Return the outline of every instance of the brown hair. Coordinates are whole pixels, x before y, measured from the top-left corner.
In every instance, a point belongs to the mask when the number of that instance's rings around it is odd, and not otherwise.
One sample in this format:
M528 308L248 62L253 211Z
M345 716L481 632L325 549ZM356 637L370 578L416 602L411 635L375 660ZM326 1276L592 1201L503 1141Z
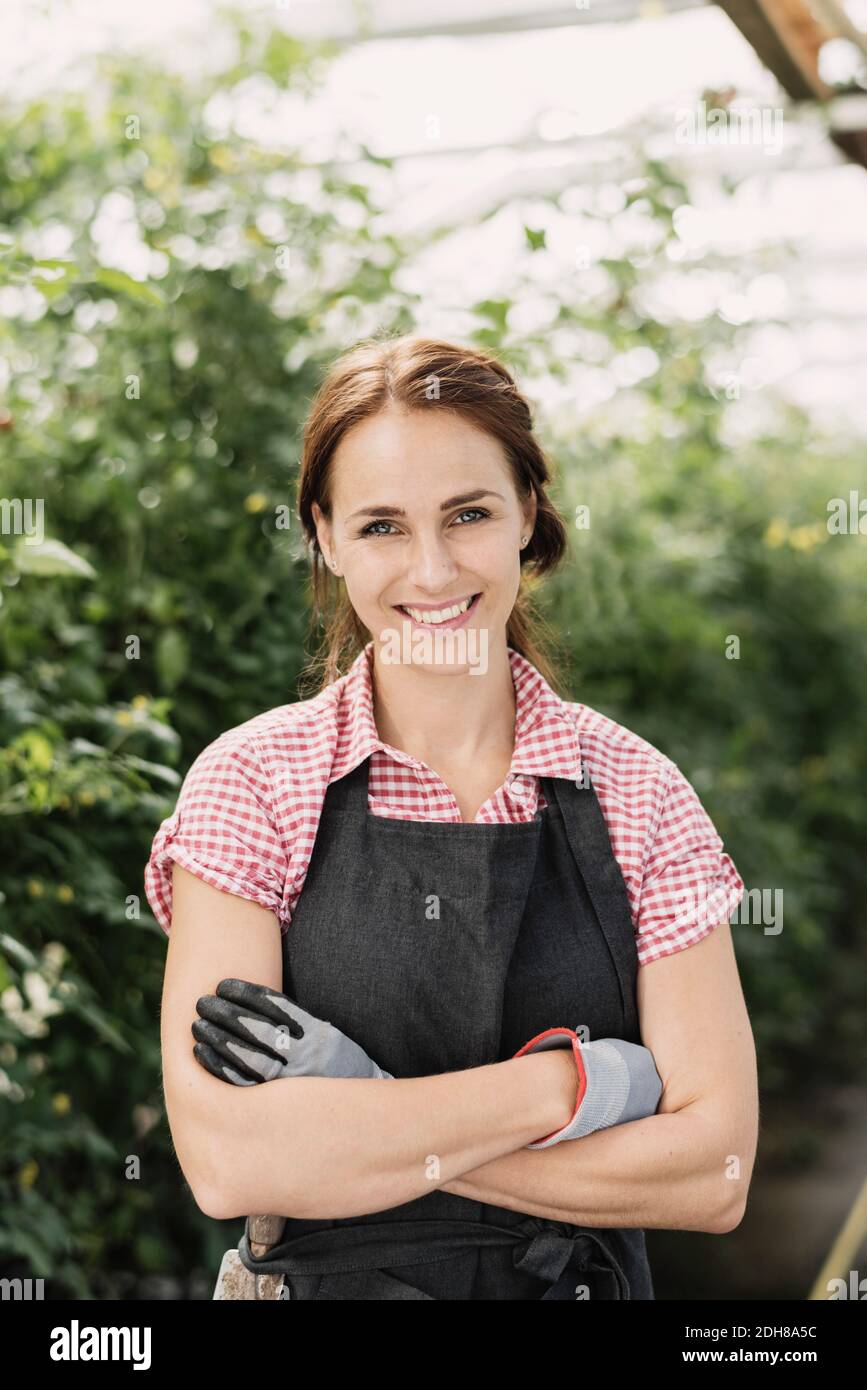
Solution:
M319 652L301 674L304 681L317 680L320 690L340 676L370 638L338 580L330 571L319 548L312 508L314 501L330 519L329 474L331 459L341 439L353 425L395 403L407 409L429 409L434 386L434 399L498 440L506 452L518 493L525 498L534 489L537 500L537 517L532 537L521 554L523 571L519 592L507 625L507 644L533 663L558 694L560 682L551 653L555 643L549 628L533 607L531 591L540 576L555 569L566 551L566 526L545 492L551 476L548 462L533 433L531 408L505 367L490 354L446 341L407 335L390 338L369 338L343 354L332 365L314 399L305 425L298 491L298 513L312 550L312 595L310 635L321 621L325 635Z

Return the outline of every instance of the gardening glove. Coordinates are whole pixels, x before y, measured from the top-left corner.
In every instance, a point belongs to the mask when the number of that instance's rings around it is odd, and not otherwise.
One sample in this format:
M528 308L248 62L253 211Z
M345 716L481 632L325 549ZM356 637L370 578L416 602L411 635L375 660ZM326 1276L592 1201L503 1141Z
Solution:
M287 995L269 987L231 978L220 981L216 995L203 995L196 1003L200 1017L191 1026L197 1042L192 1051L202 1066L218 1078L239 1085L250 1085L290 1076L320 1076L395 1079L377 1065L360 1046L333 1025L306 1012Z
M656 1112L663 1088L650 1049L616 1038L606 1038L582 1044L574 1031L568 1028L551 1028L533 1038L516 1053L515 1057L555 1047L572 1047L578 1073L578 1086L575 1109L570 1121L563 1128L527 1145L531 1149L545 1148L562 1141L583 1137L598 1130L652 1115Z

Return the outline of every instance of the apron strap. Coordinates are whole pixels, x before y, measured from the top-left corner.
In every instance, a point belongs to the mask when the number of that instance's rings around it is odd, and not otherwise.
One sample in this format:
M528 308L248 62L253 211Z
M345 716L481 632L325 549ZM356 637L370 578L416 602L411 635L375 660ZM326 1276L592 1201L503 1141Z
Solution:
M330 783L326 792L326 803L328 809L362 816L366 814L368 802L368 783L370 759L368 755L353 770L335 781Z
M627 1039L640 1037L635 988L637 965L637 948L630 904L621 869L612 848L607 825L585 764L581 784L567 779L542 778L547 802L556 801L564 820L568 840L575 862L610 952L618 977Z

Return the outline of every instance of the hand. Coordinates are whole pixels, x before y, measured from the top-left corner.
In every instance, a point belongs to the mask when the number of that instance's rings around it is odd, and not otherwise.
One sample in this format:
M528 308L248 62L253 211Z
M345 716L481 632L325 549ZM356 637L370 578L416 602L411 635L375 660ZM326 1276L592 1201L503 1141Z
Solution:
M577 1069L578 1087L574 1113L569 1123L554 1133L525 1146L532 1149L545 1148L562 1141L583 1137L598 1130L655 1114L664 1087L656 1069L652 1053L642 1045L615 1038L601 1039L582 1044L573 1030L568 1028L553 1028L542 1033L521 1048L516 1056L550 1048L571 1047Z
M289 996L269 987L231 978L220 981L216 995L203 995L196 1003L200 1017L191 1026L197 1043L192 1050L197 1061L217 1078L238 1085L252 1085L275 1079L299 1075L393 1079L392 1075L379 1067L358 1044L331 1024L306 1012Z

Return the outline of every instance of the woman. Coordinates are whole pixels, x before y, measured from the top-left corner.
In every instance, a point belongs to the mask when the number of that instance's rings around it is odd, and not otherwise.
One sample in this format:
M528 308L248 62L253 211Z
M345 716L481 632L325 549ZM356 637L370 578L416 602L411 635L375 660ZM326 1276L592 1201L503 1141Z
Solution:
M216 739L189 769L175 812L158 830L146 875L149 902L170 938L162 1012L164 1088L176 1153L200 1207L217 1219L268 1211L290 1218L278 1246L256 1262L247 1231L239 1249L247 1267L284 1272L292 1298L653 1299L644 1227L731 1231L744 1212L758 1134L755 1054L727 923L744 885L689 782L663 753L596 710L557 695L528 604L523 571L551 572L565 551L565 529L548 496L549 468L533 434L530 409L505 367L484 352L414 336L358 346L333 367L314 401L305 432L298 511L312 548L315 612L330 614L320 693L260 714Z

